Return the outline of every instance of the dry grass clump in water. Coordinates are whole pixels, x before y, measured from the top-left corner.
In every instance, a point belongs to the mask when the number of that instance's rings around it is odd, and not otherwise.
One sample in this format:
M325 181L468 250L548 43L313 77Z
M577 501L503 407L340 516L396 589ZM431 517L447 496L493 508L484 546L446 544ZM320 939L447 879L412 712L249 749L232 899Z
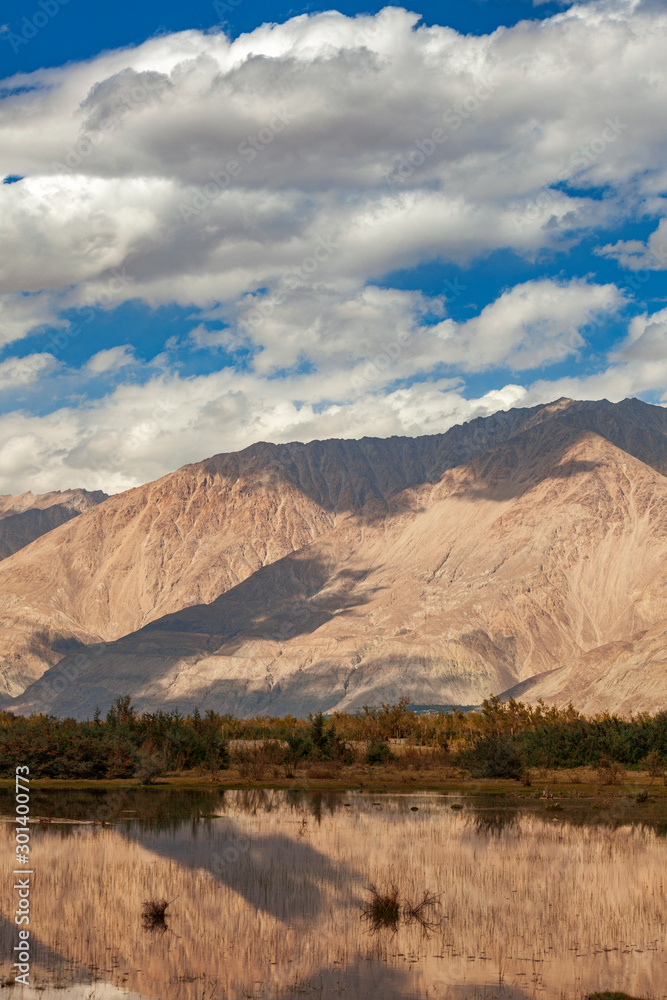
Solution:
M366 889L371 895L371 899L362 905L362 917L369 922L373 930L378 930L384 928L389 928L396 931L398 927L401 912L398 887L392 883L388 890L380 891L375 885L371 884Z
M142 906L142 920L144 928L148 930L165 932L168 928L166 922L166 910L170 903L165 899L145 901Z
M381 892L373 883L366 887L372 898L362 905L362 915L369 923L372 930L378 930L388 928L397 931L401 915L405 923L417 922L425 932L435 929L441 923L434 914L440 897L426 889L419 901L415 903L405 900L401 903L399 890L395 883L391 883L389 888Z
M413 921L418 923L424 931L428 931L433 930L439 926L441 921L435 917L440 896L425 890L421 900L417 903L413 904L406 900L403 906L403 915L405 920L409 923Z

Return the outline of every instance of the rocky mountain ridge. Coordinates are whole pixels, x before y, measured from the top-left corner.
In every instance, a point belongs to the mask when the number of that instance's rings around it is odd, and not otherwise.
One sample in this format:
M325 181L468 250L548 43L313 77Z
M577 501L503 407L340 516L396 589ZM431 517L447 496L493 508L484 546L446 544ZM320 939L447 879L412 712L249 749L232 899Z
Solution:
M107 499L108 495L101 491L89 491L82 489L72 489L65 491L57 491L34 495L29 491L18 496L0 495L0 560L4 559L60 525Z
M246 715L354 708L407 694L419 704L476 703L488 695L515 689L526 701L538 697L625 710L654 709L667 697L664 632L667 615L667 410L631 399L618 404L560 400L548 406L509 411L428 437L253 446L237 454L218 456L111 499L34 543L0 566L0 628L5 650L5 691L17 694L11 709L86 716L128 691L139 707L214 708ZM642 673L642 657L649 655L652 673Z

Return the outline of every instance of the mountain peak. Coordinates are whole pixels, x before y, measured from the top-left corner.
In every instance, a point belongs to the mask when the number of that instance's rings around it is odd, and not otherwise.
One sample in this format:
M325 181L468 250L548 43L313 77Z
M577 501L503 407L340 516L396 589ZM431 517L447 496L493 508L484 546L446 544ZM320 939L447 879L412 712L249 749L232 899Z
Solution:
M44 535L0 565L0 631L4 659L0 681L17 711L43 710L83 716L129 692L144 709L178 705L254 714L355 707L408 695L421 704L472 704L576 659L585 651L623 640L667 617L663 567L667 562L667 410L647 404L574 401L564 398L543 406L502 411L435 435L256 444L236 453L221 454L114 497ZM51 686L45 684L76 669L77 683ZM90 648L82 667L79 650Z

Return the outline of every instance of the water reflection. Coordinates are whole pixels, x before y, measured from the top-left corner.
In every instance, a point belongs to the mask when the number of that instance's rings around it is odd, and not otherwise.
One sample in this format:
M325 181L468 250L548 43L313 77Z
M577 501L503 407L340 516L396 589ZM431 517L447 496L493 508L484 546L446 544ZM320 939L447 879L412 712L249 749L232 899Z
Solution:
M171 1000L284 1000L288 997L415 998L578 998L594 990L623 990L631 994L659 996L667 992L665 883L667 844L648 826L584 824L583 813L548 815L544 803L512 805L497 799L456 798L464 809L451 810L452 799L438 794L409 795L253 790L224 792L132 788L105 793L34 793L33 814L53 821L32 824L34 879L31 930L38 943L33 971L41 985L76 986L58 993L70 1000L128 995ZM373 932L360 917L365 885L396 883L403 901L419 899L426 890L440 895L442 923L426 936L415 922ZM142 905L147 899L170 899L165 934L153 935L142 928ZM4 880L0 932L6 957L15 943L11 886ZM12 871L13 827L3 823L0 836L6 871Z

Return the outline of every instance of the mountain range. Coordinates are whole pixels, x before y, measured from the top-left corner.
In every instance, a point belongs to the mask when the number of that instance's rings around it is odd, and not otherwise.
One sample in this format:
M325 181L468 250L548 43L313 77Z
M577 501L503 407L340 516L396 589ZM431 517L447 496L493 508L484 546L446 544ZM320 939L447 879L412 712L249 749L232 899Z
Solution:
M86 717L128 692L139 710L211 708L244 716L356 709L407 695L417 705L477 704L492 694L510 693L524 701L574 705L584 711L653 712L667 703L667 409L629 398L618 404L561 399L546 406L510 410L463 424L438 435L257 445L183 467L159 480L108 498L80 490L83 510L57 526L44 522L44 532L0 562L0 696L9 710ZM27 504L26 513L64 506L62 501ZM21 542L17 531L7 549Z

